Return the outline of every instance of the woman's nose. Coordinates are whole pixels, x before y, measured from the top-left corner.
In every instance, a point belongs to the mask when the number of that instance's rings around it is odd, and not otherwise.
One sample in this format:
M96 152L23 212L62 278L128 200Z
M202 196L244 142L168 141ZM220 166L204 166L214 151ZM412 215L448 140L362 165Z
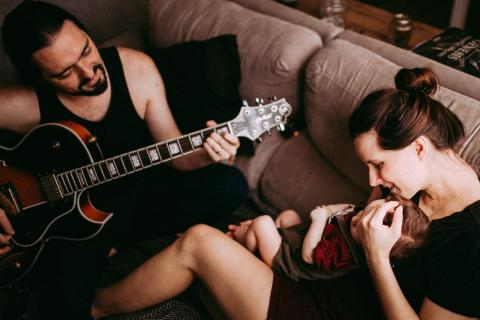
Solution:
M370 169L369 172L369 183L371 187L373 187L377 186L381 184L381 179L375 171L375 170Z

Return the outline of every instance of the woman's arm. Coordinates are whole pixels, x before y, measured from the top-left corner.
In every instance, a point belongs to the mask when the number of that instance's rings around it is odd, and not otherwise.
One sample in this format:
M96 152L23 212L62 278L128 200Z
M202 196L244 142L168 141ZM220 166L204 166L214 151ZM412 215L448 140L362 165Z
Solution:
M326 209L322 207L316 207L310 214L311 219L311 223L307 232L304 238L302 249L302 257L305 262L310 264L314 264L313 257L313 251L320 240L321 240L324 229L329 216L329 215Z
M420 315L417 315L415 311L409 304L398 283L390 264L389 255L391 249L400 236L403 216L403 209L399 206L397 202L389 201L369 211L365 210L357 220L354 226L352 220L352 236L361 243L364 249L369 269L385 314L387 319L391 320L402 319L420 319L424 320L445 319L471 319L457 314L456 314L435 304L426 297L421 308ZM383 224L383 220L386 214L394 209L394 214L391 226L387 226Z

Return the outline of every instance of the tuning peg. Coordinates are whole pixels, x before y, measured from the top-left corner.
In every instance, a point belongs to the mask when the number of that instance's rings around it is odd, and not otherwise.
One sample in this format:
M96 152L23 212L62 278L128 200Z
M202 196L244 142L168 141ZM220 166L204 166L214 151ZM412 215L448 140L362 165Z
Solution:
M262 142L262 138L260 137L256 139L255 140L256 143L261 143Z
M267 132L270 137L272 134L272 133L270 129L268 129Z
M264 103L264 100L262 98L258 98L258 96L255 100L256 103L260 105Z
M276 96L271 97L273 98L273 101L277 101L278 100Z
M280 123L277 127L278 130L280 131L284 131L285 129L285 127L283 123Z
M248 103L247 100L242 100L242 102L243 106L244 106L248 107Z

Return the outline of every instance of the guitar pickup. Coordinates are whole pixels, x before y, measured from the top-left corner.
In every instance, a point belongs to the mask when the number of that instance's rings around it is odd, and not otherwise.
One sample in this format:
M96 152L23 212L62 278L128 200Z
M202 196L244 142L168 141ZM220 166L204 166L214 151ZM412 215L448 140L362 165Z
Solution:
M40 177L40 181L46 196L49 202L56 202L60 201L64 198L57 183L55 176L52 174L51 174L44 176Z
M22 206L19 200L13 184L11 183L7 183L0 186L0 206L5 210L7 214L14 215L18 215L21 211Z

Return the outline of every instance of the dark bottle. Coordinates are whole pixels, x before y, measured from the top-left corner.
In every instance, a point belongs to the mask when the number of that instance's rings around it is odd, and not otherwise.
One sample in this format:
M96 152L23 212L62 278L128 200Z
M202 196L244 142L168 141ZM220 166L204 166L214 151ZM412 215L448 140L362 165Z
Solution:
M405 14L401 13L396 13L393 17L390 23L389 28L389 39L391 43L399 47L404 48L409 48L409 41L411 37L413 27L412 22L409 16Z

